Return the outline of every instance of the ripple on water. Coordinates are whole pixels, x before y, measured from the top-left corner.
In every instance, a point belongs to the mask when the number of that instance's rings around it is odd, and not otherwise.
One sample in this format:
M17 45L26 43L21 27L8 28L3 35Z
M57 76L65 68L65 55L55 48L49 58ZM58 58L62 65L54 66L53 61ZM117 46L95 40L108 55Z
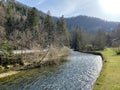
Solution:
M6 83L5 85L1 85L0 88L0 89L7 90L92 90L93 84L94 84L96 80L99 75L100 71L102 67L102 60L100 56L99 56L88 54L77 52L72 52L72 53L68 58L68 62L64 63L56 68L57 67L50 69L52 68L50 68L46 70L45 68L44 72L38 72L36 76L36 74L32 74L32 75L29 79L25 78L21 78L21 77L15 80L13 80L13 82ZM17 83L13 83L16 81L17 81ZM42 69L37 69L40 70Z

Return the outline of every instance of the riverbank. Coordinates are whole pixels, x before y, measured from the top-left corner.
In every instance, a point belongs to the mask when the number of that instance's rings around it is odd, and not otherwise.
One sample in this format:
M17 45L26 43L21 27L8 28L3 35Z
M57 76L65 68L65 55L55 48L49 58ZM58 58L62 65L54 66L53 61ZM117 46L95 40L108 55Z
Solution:
M24 57L23 63L24 61L24 66L17 65L19 66L15 67L14 67L12 64L10 68L6 69L3 69L5 68L1 66L0 71L0 78L5 78L5 77L14 75L24 70L26 70L31 69L44 67L53 65L57 65L61 63L62 62L67 60L67 56L69 55L70 51L70 49L66 47L58 48L50 47L49 50L47 50L43 52L32 53L27 55L28 56L24 55L23 59Z
M47 66L47 67L33 69L22 71L19 74L4 78L0 79L0 88L4 90L23 90L42 90L46 89L53 90L61 89L66 90L80 90L78 89L88 90L92 89L94 83L96 78L97 78L99 74L102 67L102 61L100 56L93 55L91 54L83 53L72 51L70 55L68 57L67 61L58 65Z
M0 78L3 78L13 75L17 74L21 71L7 71L9 72L2 73L0 74Z
M102 53L101 52L89 51L81 51L79 52L86 53L96 55L98 55L102 57L102 61L105 62L106 61Z
M94 90L120 90L120 56L118 55L116 55L116 54L112 49L108 48L103 51L100 51L101 55L102 53L103 55L106 60L106 62L104 64L100 75L96 82L95 87L94 85Z

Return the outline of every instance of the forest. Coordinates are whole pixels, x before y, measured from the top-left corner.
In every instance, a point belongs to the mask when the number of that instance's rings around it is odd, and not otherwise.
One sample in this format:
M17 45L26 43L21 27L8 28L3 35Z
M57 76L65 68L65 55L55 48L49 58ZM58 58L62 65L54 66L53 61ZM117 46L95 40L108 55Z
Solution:
M71 48L78 51L87 51L102 50L106 47L119 47L120 43L120 28L118 24L118 26L115 30L111 31L99 30L95 32L88 32L85 30L84 30L80 28L82 27L78 26L71 31L70 31L66 25L66 21L64 17L65 16L62 16L55 22L49 10L47 13L48 14L44 14L39 11L34 7L29 7L18 2L14 0L1 0L0 3L0 48L5 54L6 55L11 55L11 51L14 50L34 50L34 49L38 50L42 50L50 48L51 45L53 48L57 48L56 47L60 49L64 47L65 46L69 48ZM119 50L118 50L117 51L119 54L120 52Z

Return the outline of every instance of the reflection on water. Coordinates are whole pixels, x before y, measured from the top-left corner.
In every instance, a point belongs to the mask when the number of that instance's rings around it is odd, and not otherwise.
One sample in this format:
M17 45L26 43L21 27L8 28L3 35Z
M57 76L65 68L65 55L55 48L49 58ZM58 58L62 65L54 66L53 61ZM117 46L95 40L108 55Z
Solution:
M89 54L86 54L78 52L72 52L72 54L68 57L68 61L64 63L63 64L56 67L47 68L43 69L35 69L34 73L30 74L30 76L25 78L23 74L21 77L17 78L11 82L9 82L5 84L0 86L0 90L92 90L93 86L94 82L95 84L96 79L99 75L100 71L102 67L102 60L100 56L93 55Z

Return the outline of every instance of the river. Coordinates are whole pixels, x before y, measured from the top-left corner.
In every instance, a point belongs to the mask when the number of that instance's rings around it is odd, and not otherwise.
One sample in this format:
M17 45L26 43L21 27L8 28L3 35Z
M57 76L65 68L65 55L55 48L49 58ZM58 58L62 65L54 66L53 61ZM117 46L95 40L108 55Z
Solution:
M59 65L51 67L44 68L32 70L30 70L25 74L21 75L20 77L16 78L15 79L10 81L11 82L4 83L1 85L0 86L0 90L92 90L95 82L100 73L102 66L102 58L99 56L90 54L82 53L74 51L73 51L69 57L68 58L67 62L65 62Z

